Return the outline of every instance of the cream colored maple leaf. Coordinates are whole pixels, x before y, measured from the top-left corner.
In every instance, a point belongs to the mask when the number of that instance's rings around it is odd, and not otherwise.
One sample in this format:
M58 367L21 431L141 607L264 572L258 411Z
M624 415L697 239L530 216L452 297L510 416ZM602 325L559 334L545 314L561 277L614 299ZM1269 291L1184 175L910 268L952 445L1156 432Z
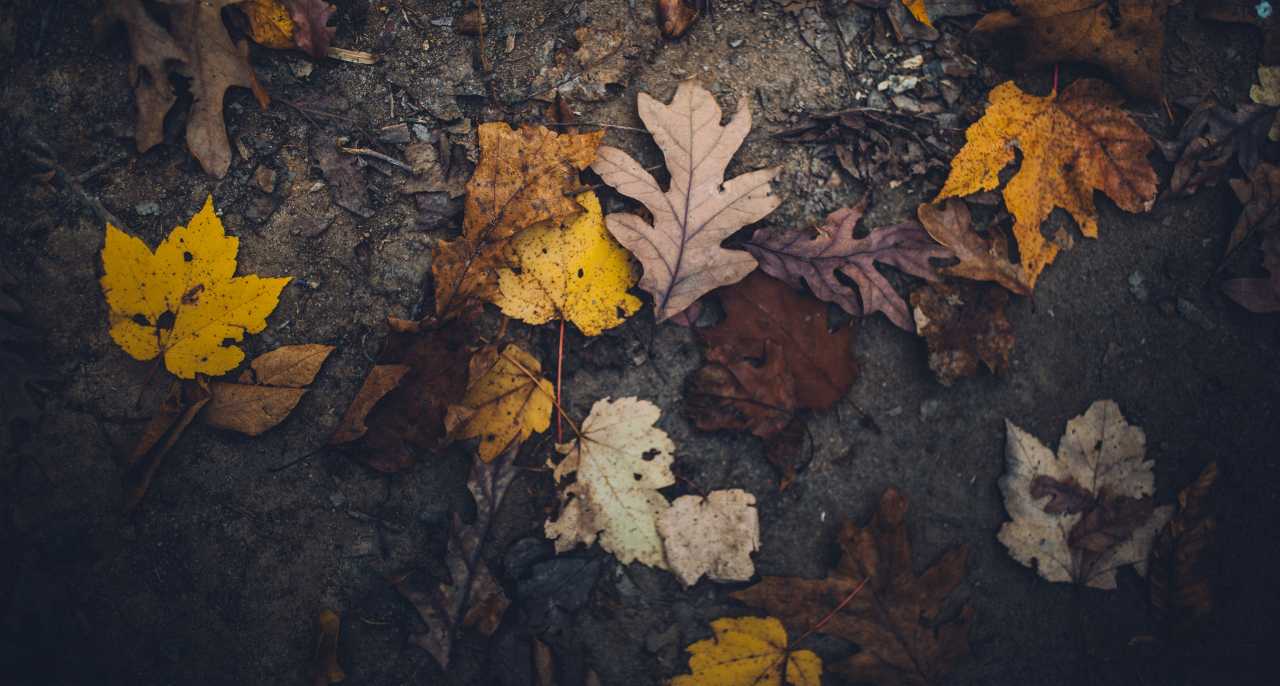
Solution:
M1123 509L1114 505L1121 498L1131 502L1148 502L1154 491L1153 462L1145 459L1145 435L1140 428L1127 423L1115 401L1103 400L1093 403L1085 414L1070 420L1056 455L1038 439L1007 420L1006 473L999 482L1011 520L1003 525L997 536L1013 557L1051 582L1074 582L1105 590L1116 588L1115 572L1120 566L1133 565L1143 575L1153 537L1173 513L1170 506L1143 510L1126 521L1099 508ZM1097 523L1084 522L1085 532L1080 529L1082 519L1097 517Z
M665 432L654 425L660 415L658 407L646 401L628 397L612 401L607 398L597 401L581 427L581 438L556 448L567 457L555 468L553 476L558 484L571 475L576 475L576 482L562 488L560 516L545 523L546 536L555 540L558 553L579 544L590 545L598 539L602 547L624 563L635 561L658 568L667 568L662 541L657 526L658 519L670 506L658 489L674 484L674 476L670 469L675 445Z
M663 540L666 557L670 569L685 586L693 586L704 573L713 581L747 581L756 572L750 555L760 548L759 522L753 495L740 489L714 490L706 496L689 495L678 497L658 519L658 531Z

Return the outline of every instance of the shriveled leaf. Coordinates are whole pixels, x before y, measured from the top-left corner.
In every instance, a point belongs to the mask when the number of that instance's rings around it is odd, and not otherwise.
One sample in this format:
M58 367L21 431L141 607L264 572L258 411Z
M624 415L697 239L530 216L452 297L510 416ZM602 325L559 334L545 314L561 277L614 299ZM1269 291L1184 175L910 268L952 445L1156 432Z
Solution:
M1181 0L1113 0L1109 2L1094 0L1014 0L1014 10L999 10L985 16L975 27L974 31L999 34L1003 41L1011 37L1018 42L1026 67L1076 61L1096 65L1113 74L1125 90L1136 96L1150 100L1158 100L1162 93L1161 70L1166 16L1170 5Z
M732 597L777 617L794 633L807 631L818 619L833 614L819 631L858 644L860 651L828 668L855 682L868 682L888 686L923 686L939 684L968 652L968 628L975 612L966 604L953 617L946 609L948 596L958 587L966 573L967 547L951 549L921 575L914 575L905 519L908 501L892 487L882 495L877 511L866 528L847 521L837 535L842 554L837 568L823 580L771 576L745 590L732 593ZM848 603L837 609L847 597Z
M934 242L919 224L908 222L874 229L864 238L854 238L854 230L866 210L868 195L856 204L831 213L824 224L814 231L806 228L766 234L759 230L746 247L759 261L764 272L797 288L806 284L819 299L837 304L854 316L883 312L895 325L908 331L913 331L910 314L905 302L875 266L876 262L896 267L904 272L930 280L936 280L937 276L929 260L951 257L950 251ZM840 281L838 274L849 278L858 286L856 291Z
M657 530L662 539L667 562L672 572L686 587L694 585L704 574L713 581L747 581L754 575L754 565L750 556L760 548L759 522L754 496L740 489L714 491L705 496L689 495L678 497L658 519Z
M658 0L657 7L659 26L664 37L671 38L679 38L686 32L699 15L698 10L691 6L690 0Z
M497 269L502 266L506 241L518 232L540 224L560 225L582 212L582 207L566 194L578 188L577 173L592 163L604 131L585 134L557 134L543 127L523 127L513 130L504 122L482 124L478 129L480 158L472 178L468 182L462 235L456 240L438 244L432 264L436 293L436 312L442 318L451 318L493 299L497 293Z
M337 650L340 631L340 616L333 611L326 609L320 613L318 621L318 635L314 659L314 666L312 672L312 686L326 686L344 681L347 677L338 662Z
M609 86L625 85L627 74L627 36L624 30L582 26L573 32L578 46L574 51L564 50L556 54L554 64L542 69L535 83L538 87L546 86L547 90L536 97L549 102L565 103L598 102L610 98Z
M327 26L329 21L336 8L324 0L282 0L288 10L294 26L293 39L296 45L305 52L316 58L324 57L337 28Z
M910 294L917 332L928 341L929 365L943 385L949 386L959 378L976 375L980 364L985 365L992 373L999 374L1007 370L1011 351L1015 342L1012 326L1005 316L1004 309L1010 299L1007 292L989 285L966 282L944 282L920 286Z
M1217 464L1210 462L1196 480L1179 493L1177 511L1157 536L1152 547L1148 566L1149 600L1157 615L1182 626L1208 614L1213 610L1213 588L1207 563L1208 554L1216 543L1216 518L1213 511L1211 495L1217 476Z
M653 295L657 322L661 322L681 312L710 290L737 282L753 270L757 262L749 253L723 249L720 244L739 229L765 217L781 202L768 185L780 168L758 170L724 181L726 167L751 128L751 114L745 96L729 125L720 126L721 111L713 96L694 81L680 83L670 105L664 105L642 92L638 97L638 113L663 153L670 176L669 189L664 192L652 175L624 151L603 145L592 169L619 192L642 202L654 218L652 226L636 214L616 213L605 216L606 225L615 238L638 258L645 269L639 286Z
M200 380L192 382L174 383L157 412L151 417L134 447L126 458L122 478L124 493L124 508L127 512L137 506L145 495L156 472L165 456L185 430L210 400L210 395L207 385Z
M361 387L343 415L329 440L329 445L339 445L351 442L365 435L368 430L366 419L375 405L385 396L392 391L411 370L408 365L398 364L375 365L366 377Z
M541 367L537 359L514 344L509 344L500 353L496 346L485 347L472 355L469 365L469 379L466 392L460 403L448 408L445 423L451 439L479 438L478 455L483 462L492 461L511 446L520 444L533 434L548 429L555 395L552 384L539 376Z
M1280 312L1280 231L1265 238L1262 245L1263 253L1263 266L1270 273L1268 278L1238 278L1225 281L1222 286L1224 293L1243 307L1255 313L1265 313Z
M1009 261L1007 241L993 231L991 240L984 238L973 229L969 209L964 201L953 198L941 204L922 203L917 209L917 215L925 230L937 241L950 250L959 261L957 265L941 268L942 273L965 279L996 282L1014 294L1029 295L1031 290L1026 281L1022 267Z
M1274 108L1248 103L1240 104L1233 110L1223 106L1211 98L1202 101L1193 99L1179 101L1180 105L1191 109L1175 140L1160 142L1160 149L1166 160L1174 164L1166 193L1173 195L1190 196L1204 186L1213 186L1234 170L1233 160L1247 174L1258 165L1262 151L1268 143L1268 134L1276 113Z
M1251 236L1257 234L1267 235L1280 232L1280 167L1264 162L1257 165L1248 175L1248 179L1232 179L1230 183L1232 189L1243 207L1242 211L1230 235L1226 251L1229 255L1242 243Z
M1004 523L997 537L1014 558L1052 582L1071 582L1105 590L1116 588L1116 569L1130 564L1143 576L1153 537L1171 516L1171 506L1154 507L1150 499L1154 491L1153 462L1145 459L1145 432L1126 422L1116 402L1103 399L1092 404L1085 414L1071 419L1059 445L1057 456L1033 436L1007 420L1006 471L999 483L1011 521Z
M585 335L594 336L620 324L640 307L640 300L627 292L638 278L629 254L606 232L598 199L592 191L578 195L578 202L586 212L566 226L544 224L524 231L509 241L508 267L499 271L499 294L495 302L505 314L536 326L558 318L572 323Z
M717 619L710 623L715 637L688 645L690 674L677 676L669 682L673 686L821 686L822 662L818 655L809 650L795 650L789 647L786 630L778 620L773 618L742 617Z
M474 460L467 484L476 504L476 520L465 527L455 513L445 560L450 578L422 585L406 575L391 577L390 582L416 609L428 631L411 636L414 643L430 652L445 670L449 668L453 645L463 627L471 628L486 636L494 634L510 602L481 556L492 522L517 472L514 462L518 449L514 446L491 461Z
M1153 143L1122 108L1119 96L1103 82L1085 78L1072 83L1063 92L1041 97L1026 94L1010 81L993 88L984 117L966 130L966 144L953 160L949 176L936 200L992 190L1000 184L999 173L1014 160L1015 148L1022 152L1020 167L1003 191L1005 204L1015 219L1014 232L1029 286L1033 286L1044 267L1054 260L1060 248L1041 234L1040 226L1056 206L1064 209L1076 220L1084 237L1098 237L1097 214L1093 199L1094 190L1101 190L1122 209L1131 212L1148 211L1154 203L1157 178L1147 158Z
M239 347L223 343L241 341L246 333L257 333L265 329L267 316L276 308L281 291L292 278L263 278L256 276L235 276L239 239L226 235L210 196L188 225L175 227L154 252L138 239L108 224L102 255L104 274L100 281L109 309L111 338L136 360L150 360L162 355L166 369L181 378L190 379L201 373L215 377L235 368L245 356Z
M238 5L248 18L250 38L257 44L274 49L288 49L294 47L294 37L295 25L289 14L289 10L282 4L281 0L245 0Z
M279 424L291 413L306 392L303 387L311 383L324 361L334 349L331 345L305 344L280 347L256 358L237 383L210 382L211 399L201 416L207 424L219 428L256 436Z
M597 401L580 428L580 438L556 447L565 457L555 468L553 475L557 484L561 484L559 516L545 523L545 535L555 541L557 551L568 550L579 544L590 545L598 539L602 548L612 553L624 564L636 561L657 568L667 569L662 541L657 528L658 519L669 507L668 500L657 490L675 483L670 469L675 446L665 432L655 426L661 410L651 403L631 397L613 401L607 398ZM569 476L575 476L574 483L563 485Z

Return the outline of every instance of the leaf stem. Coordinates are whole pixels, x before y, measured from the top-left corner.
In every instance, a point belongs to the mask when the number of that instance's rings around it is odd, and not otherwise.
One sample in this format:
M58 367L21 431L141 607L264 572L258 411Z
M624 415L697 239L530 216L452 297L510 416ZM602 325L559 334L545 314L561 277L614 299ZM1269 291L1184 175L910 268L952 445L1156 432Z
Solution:
M563 315L560 320L559 331L559 340L557 358L556 391L556 402L557 412L556 419L557 443L563 443L563 433L562 420L563 414L561 402L562 374L563 361L564 357L565 323Z

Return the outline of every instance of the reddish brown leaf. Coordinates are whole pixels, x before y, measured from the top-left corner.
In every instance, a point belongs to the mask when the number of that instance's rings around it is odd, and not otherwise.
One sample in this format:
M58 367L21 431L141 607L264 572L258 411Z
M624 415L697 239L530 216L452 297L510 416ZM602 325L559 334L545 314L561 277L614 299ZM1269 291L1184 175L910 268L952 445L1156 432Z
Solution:
M837 304L852 315L859 316L882 312L896 325L908 331L914 330L906 303L873 264L878 262L896 267L904 272L930 280L936 280L937 276L929 260L951 257L950 251L934 242L919 224L908 222L874 229L864 238L855 238L854 230L866 209L869 197L865 196L857 204L832 213L816 233L806 228L772 232L758 231L746 247L759 261L762 270L796 288L806 284L819 299ZM857 291L841 282L838 273L856 282Z
M336 8L323 0L283 0L295 25L293 37L298 47L313 57L323 58L337 29L327 25Z
M124 509L129 512L140 503L164 457L196 416L210 400L210 391L202 380L174 383L159 409L151 418L135 446L127 458L122 478L125 495Z
M1009 299L1008 292L991 285L960 281L925 284L912 291L910 298L918 333L928 341L929 365L943 385L950 385L959 378L976 375L980 362L996 374L1006 371L1015 340L1011 325L1005 316L1004 309Z
M808 631L819 618L826 617L863 582L867 584L841 609L817 630L858 644L860 651L828 668L855 681L884 685L925 686L939 683L968 652L968 626L973 617L973 608L964 605L954 614L944 611L947 597L957 588L966 573L967 547L953 548L920 576L914 575L905 519L908 502L892 487L884 493L869 525L862 529L850 521L844 524L838 538L842 553L838 567L822 581L791 577L766 577L758 584L731 596L782 620L790 631L799 635Z
M1245 173L1249 173L1258 165L1261 153L1268 144L1268 134L1275 116L1275 109L1251 103L1240 104L1233 111L1210 99L1200 101L1194 99L1180 100L1179 104L1191 109L1175 140L1161 142L1159 147L1166 160L1174 164L1166 194L1190 196L1203 186L1212 186L1233 170L1233 159Z
M370 370L357 394L347 409L329 440L329 445L337 445L351 442L365 435L368 430L366 420L371 410L381 399L398 385L403 377L411 370L410 366L397 364L376 365Z
M698 10L690 6L687 0L658 0L657 5L659 24L663 35L668 38L678 38L684 34L699 15Z
M995 282L1012 292L1022 295L1029 295L1031 291L1021 266L1009 261L1007 240L992 229L990 240L984 238L973 229L969 209L965 202L956 198L951 198L940 204L921 204L917 209L917 215L925 230L938 242L952 251L959 260L959 264L942 268L942 273L970 280Z
M1196 481L1178 494L1179 510L1155 539L1149 560L1149 599L1158 616L1171 619L1178 625L1210 613L1213 606L1213 592L1205 557L1215 544L1216 522L1210 498L1217 475L1216 463L1209 463Z
M1267 235L1275 233L1280 229L1280 167L1263 161L1248 173L1248 179L1232 179L1229 183L1243 207L1242 211L1231 233L1226 251L1229 255L1245 240L1256 233Z

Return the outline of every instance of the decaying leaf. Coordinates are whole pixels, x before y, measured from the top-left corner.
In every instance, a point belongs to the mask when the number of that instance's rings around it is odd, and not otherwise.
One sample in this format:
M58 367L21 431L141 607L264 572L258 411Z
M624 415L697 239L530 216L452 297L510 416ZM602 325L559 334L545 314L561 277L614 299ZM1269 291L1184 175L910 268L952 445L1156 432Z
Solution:
M610 97L609 86L619 87L626 82L626 34L621 29L604 29L582 26L573 32L578 46L574 51L564 50L556 54L554 65L543 68L536 81L537 87L545 86L547 90L536 97L551 102L560 98L559 103L599 102Z
M629 255L605 230L599 200L592 191L578 195L578 202L586 212L565 227L546 224L525 230L508 242L508 266L498 270L499 293L495 302L505 314L536 326L558 318L573 323L584 335L593 336L620 324L640 307L640 300L627 292L638 277Z
M294 25L293 40L298 47L313 57L318 58L324 57L332 39L336 32L336 28L327 25L336 8L324 0L283 0Z
M759 525L754 496L740 489L714 490L706 496L688 495L677 498L658 518L657 529L662 539L667 562L671 571L686 587L694 585L704 574L713 581L747 581L754 575L754 565L750 556L760 548Z
M339 445L351 442L364 436L368 430L366 419L375 405L385 396L392 391L412 369L406 364L381 364L371 368L361 387L343 415L329 440L329 445Z
M929 366L943 385L949 386L959 378L977 375L979 364L984 364L992 373L999 374L1007 370L1011 351L1015 341L1012 328L1004 313L1009 297L1007 292L990 285L965 282L944 282L923 285L912 291L910 298L918 334L927 340L929 352Z
M657 6L659 25L663 36L674 39L682 36L688 29L699 15L699 11L691 6L692 0L658 0Z
M1014 10L999 10L983 17L973 29L978 32L1000 34L1005 41L1010 33L1015 36L1027 67L1076 61L1097 65L1112 73L1126 91L1148 100L1159 100L1162 92L1161 74L1165 19L1169 6L1181 0L1014 0Z
M832 143L836 159L842 169L852 177L876 187L896 187L916 176L924 175L932 169L947 167L939 158L947 144L942 141L944 130L933 118L924 118L905 111L859 106L831 113L809 113L804 123L775 134L781 140L798 143Z
M718 292L726 315L722 322L699 332L706 344L706 363L690 379L686 389L686 412L701 430L745 430L767 441L767 456L782 473L783 487L793 480L797 469L802 466L803 422L795 413L799 409L821 410L831 407L848 393L859 370L851 350L856 331L855 324L830 332L825 305L764 274L753 273L741 282Z
M1269 277L1231 279L1224 282L1222 287L1225 294L1243 307L1255 313L1267 313L1280 312L1280 232L1276 232L1264 239L1262 244L1263 256L1263 266L1269 272Z
M905 519L908 501L892 487L881 496L878 510L864 529L846 521L837 537L843 553L836 569L823 581L790 577L767 577L751 588L731 594L734 598L779 618L792 633L806 631L817 619L833 612L827 624L818 631L858 644L860 651L829 668L853 681L892 686L926 686L938 684L969 651L968 628L975 612L965 604L956 613L944 612L947 597L957 588L966 573L967 547L961 546L945 552L940 560L919 576L914 575ZM837 610L840 602L848 597L848 604Z
M1180 100L1178 104L1191 109L1180 130L1176 139L1159 143L1162 154L1174 166L1166 193L1173 195L1190 196L1204 186L1213 186L1232 171L1232 160L1236 161L1241 170L1249 174L1259 162L1261 153L1268 142L1268 134L1276 113L1275 108L1249 103L1240 104L1232 111L1211 98L1203 101L1193 98Z
M572 475L576 481L561 488L559 517L545 523L545 535L555 541L557 551L568 550L579 544L590 545L598 539L602 548L612 553L624 564L636 561L657 568L667 569L662 540L657 527L658 518L670 507L668 501L658 490L676 482L670 469L675 446L665 432L654 425L660 414L660 409L651 403L635 398L621 398L615 401L606 398L596 402L581 426L578 439L556 447L565 457L555 468L553 475L558 485Z
M1169 520L1172 506L1153 507L1152 500L1154 489L1153 462L1145 459L1145 434L1140 428L1127 423L1115 401L1101 400L1093 403L1084 415L1071 419L1059 445L1057 456L1039 440L1007 420L1006 471L999 483L1011 521L1004 524L997 536L1016 560L1032 568L1050 582L1069 582L1109 591L1116 587L1116 569L1130 564L1143 576L1154 535Z
M454 515L445 561L450 578L432 584L424 591L407 575L392 577L390 582L415 608L428 631L412 636L413 642L430 652L445 671L449 667L453 645L462 628L467 627L487 636L495 632L510 602L482 558L482 548L487 543L490 527L517 472L513 464L519 447L513 446L491 461L474 460L467 484L476 504L476 521L464 526L458 516Z
M1273 108L1280 107L1280 66L1274 66L1260 65L1257 71L1259 83L1252 85L1250 91L1250 99L1255 103ZM1280 114L1272 120L1267 139L1274 142L1280 141Z
M638 97L638 113L663 153L671 179L665 193L651 174L625 152L603 145L592 169L619 192L642 202L653 216L652 226L636 214L616 213L606 215L606 225L615 238L638 258L645 270L639 286L653 295L656 318L659 323L681 312L713 288L738 282L755 268L757 262L749 253L723 249L720 245L729 235L771 213L781 202L772 192L769 184L780 168L758 170L724 181L725 168L751 128L751 113L745 97L740 100L737 112L727 126L720 126L721 111L713 96L694 81L680 83L670 105L664 105L642 92Z
M314 659L314 667L312 671L312 686L326 686L344 681L347 676L339 665L337 650L340 631L340 616L327 608L320 613L318 621L318 635Z
M1027 285L1022 267L1009 261L1007 240L992 229L990 240L984 238L973 229L969 209L964 201L953 198L940 205L924 203L917 208L917 217L930 236L950 250L959 261L957 265L941 268L941 273L965 279L995 282L1011 292L1022 295L1029 295L1032 289Z
M236 383L212 381L209 385L211 396L210 401L201 415L205 423L218 428L230 430L252 436L256 436L279 424L291 413L306 392L304 387L310 384L335 347L321 344L305 344L279 347L254 359L249 369L243 372Z
M1015 147L1022 152L1020 167L1003 191L1006 206L1015 219L1014 232L1029 286L1033 286L1044 267L1054 260L1060 247L1043 236L1039 227L1055 207L1063 208L1076 220L1084 237L1097 238L1097 214L1093 199L1094 190L1101 190L1122 209L1131 212L1148 211L1153 204L1158 180L1147 158L1153 143L1120 106L1122 101L1111 88L1099 80L1085 79L1071 83L1063 92L1041 97L1026 94L1010 81L992 89L983 118L966 130L966 144L952 161L951 171L937 199L962 196L999 187L1001 170L1014 161Z
M1197 0L1197 15L1203 18L1221 22L1247 24L1259 28L1263 36L1262 63L1267 64L1280 64L1280 16L1275 3L1258 0Z
M518 445L534 434L548 429L555 395L552 383L538 376L542 369L537 359L516 345L510 343L500 353L496 346L486 346L472 355L469 365L467 390L460 403L449 407L445 419L445 425L452 439L479 438L477 453L483 462L490 462L513 445Z
M1231 179L1230 184L1233 191L1242 205L1242 211L1229 237L1226 253L1230 254L1252 235L1259 234L1265 236L1280 232L1280 167L1264 162L1258 164L1248 175L1248 179Z
M875 266L876 262L893 266L907 273L930 280L936 280L937 276L929 260L951 257L950 251L934 242L919 224L908 222L874 229L864 238L855 238L853 231L866 210L869 196L864 196L857 204L831 213L824 224L814 232L806 228L767 234L758 230L746 247L759 261L764 272L797 288L807 285L819 299L838 304L849 314L867 316L881 311L896 325L908 331L913 331L910 313L905 302ZM857 286L857 291L842 283L838 275L848 276Z
M256 276L235 276L239 239L226 235L210 196L188 225L175 227L154 252L138 239L108 224L102 255L104 274L100 281L109 309L111 339L135 359L147 361L162 355L165 367L179 378L190 379L199 374L218 376L238 366L245 355L241 348L224 343L241 341L246 333L257 333L265 329L267 316L276 308L281 291L292 278L263 278Z
M221 179L230 167L231 151L223 119L223 102L226 90L236 86L252 89L263 108L269 100L259 85L247 60L247 42L233 43L221 17L222 8L242 0L208 0L168 4L168 28L157 22L139 0L109 0L106 6L107 15L123 23L128 31L133 60L130 69L130 82L134 89L138 115L135 136L139 151L144 152L163 140L164 118L176 100L169 76L175 73L189 78L193 101L186 128L187 146L208 174Z
M717 619L712 622L713 638L696 642L688 647L690 674L677 676L669 682L672 686L821 686L822 659L810 650L795 650L788 646L787 632L779 621L773 618L742 617Z
M388 473L403 471L415 464L415 451L439 450L446 438L445 419L448 407L461 401L467 385L467 369L473 332L460 322L437 328L421 328L413 323L392 319L392 331L385 341L378 359L382 364L373 368L365 384L370 393L361 393L353 404L363 415L344 416L343 426L353 427L344 436L347 442L360 439L353 452L373 469ZM407 366L408 371L399 376L383 377L387 369L396 370Z
M1217 463L1209 463L1193 483L1178 494L1178 511L1156 537L1148 563L1149 601L1158 616L1174 620L1174 624L1184 624L1210 613L1213 607L1213 592L1209 571L1205 568L1207 554L1216 543L1216 521L1210 499L1217 476Z
M295 25L289 14L289 10L282 4L281 0L245 0L238 5L248 18L250 38L257 44L274 49L288 49L295 46L294 39Z
M582 212L582 207L566 194L578 188L577 174L594 160L603 131L584 134L556 134L543 127L523 127L513 130L504 122L482 124L478 129L480 158L472 178L468 182L462 235L458 239L437 245L432 267L436 290L436 311L441 318L447 319L471 310L483 301L491 301L497 292L497 269L502 266L506 241L520 231L542 224L558 226Z
M125 460L122 478L124 493L124 508L127 512L137 506L145 495L154 476L166 454L209 401L210 395L207 385L201 378L193 382L182 382L174 383L156 413L151 417L134 447Z

